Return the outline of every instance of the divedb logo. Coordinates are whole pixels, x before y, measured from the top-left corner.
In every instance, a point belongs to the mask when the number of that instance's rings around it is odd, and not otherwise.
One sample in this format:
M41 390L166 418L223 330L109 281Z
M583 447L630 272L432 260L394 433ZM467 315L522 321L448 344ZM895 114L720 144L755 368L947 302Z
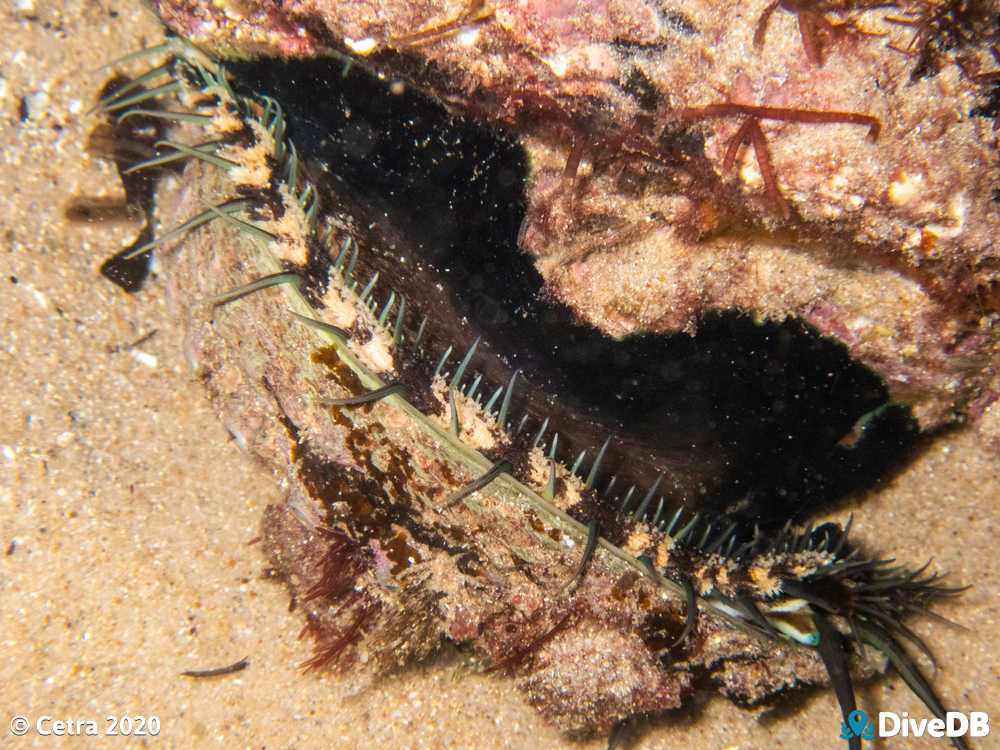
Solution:
M988 713L982 712L971 712L967 713L948 711L944 719L919 719L908 718L906 711L899 715L892 712L879 712L878 733L880 737L921 737L926 735L933 737L983 737L988 735L990 730Z
M877 735L884 738L897 737L946 737L950 738L967 736L975 738L987 736L990 731L988 714L984 712L972 712L968 713L949 711L944 718L918 719L910 718L908 713L880 712L878 716ZM870 740L874 739L876 728L875 722L869 721L866 712L856 709L849 714L846 721L842 723L841 738L849 740L856 737Z

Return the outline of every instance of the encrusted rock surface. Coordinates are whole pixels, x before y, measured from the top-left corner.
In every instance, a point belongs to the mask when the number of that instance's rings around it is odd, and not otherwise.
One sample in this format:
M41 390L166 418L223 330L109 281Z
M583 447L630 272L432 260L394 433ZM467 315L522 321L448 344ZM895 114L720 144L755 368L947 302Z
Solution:
M996 415L1000 270L996 115L996 13L991 3L905 0L893 8L872 8L870 2L819 2L798 13L762 1L612 1L463 3L290 1L278 4L154 2L170 27L222 54L303 56L348 51L387 75L426 89L460 112L516 131L530 153L529 210L520 236L522 248L535 255L552 294L572 304L581 316L617 336L636 330L694 330L706 309L738 308L762 319L794 315L848 344L855 355L885 376L894 397L910 402L925 429L966 417L979 422L986 440L997 440ZM841 113L843 122L818 123L802 111ZM732 103L784 110L733 109Z

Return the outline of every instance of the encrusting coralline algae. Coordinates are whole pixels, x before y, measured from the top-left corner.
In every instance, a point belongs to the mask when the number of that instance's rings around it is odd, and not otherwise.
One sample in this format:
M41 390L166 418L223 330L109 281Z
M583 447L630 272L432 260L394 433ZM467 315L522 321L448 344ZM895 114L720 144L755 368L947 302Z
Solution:
M965 418L977 422L986 441L1000 440L997 365L1000 254L994 239L1000 229L996 143L997 19L992 3L973 0L905 0L889 5L868 0L806 3L611 0L568 2L343 2L288 0L282 4L161 0L153 4L173 30L217 52L239 56L313 56L333 49L356 55L385 75L426 89L457 111L517 133L530 154L529 211L521 233L522 248L534 255L552 294L574 307L580 316L616 336L637 330L694 330L706 310L738 308L764 320L794 316L847 344L853 355L885 377L894 399L911 403L923 429Z

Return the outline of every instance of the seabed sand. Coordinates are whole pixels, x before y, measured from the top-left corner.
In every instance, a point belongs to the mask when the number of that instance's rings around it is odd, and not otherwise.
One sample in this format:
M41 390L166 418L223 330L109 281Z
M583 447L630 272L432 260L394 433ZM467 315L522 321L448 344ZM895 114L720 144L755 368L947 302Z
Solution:
M137 2L16 2L0 10L3 164L0 168L2 390L0 394L0 636L1 729L4 747L110 746L113 740L8 734L8 721L16 715L94 721L104 733L107 716L159 717L160 734L140 740L147 747L604 748L605 740L570 741L545 723L506 677L478 675L467 654L451 649L430 663L372 682L363 674L303 673L296 667L310 655L310 644L296 638L302 623L282 586L261 578L267 564L252 541L265 505L280 501L282 488L243 455L215 417L181 352L181 335L166 311L161 280L131 298L98 276L99 261L134 238L135 223L76 224L62 218L71 195L116 195L121 190L113 168L82 153L96 118L85 113L109 73L97 69L103 62L161 38L157 23ZM973 589L936 610L969 630L920 619L914 627L931 644L940 664L934 682L950 708L989 711L1000 725L1000 631L996 513L1000 497L1000 460L983 452L970 431L956 430L937 439L903 474L853 505L855 538L914 566L933 554L935 566ZM720 697L700 696L676 714L642 725L628 736L629 748L842 748L839 710L831 691L817 689L769 714L739 709ZM860 701L867 710L928 715L897 677L890 677L862 687ZM248 655L251 666L237 674L205 681L181 677L180 671L226 665ZM895 738L865 747L945 748L945 740ZM1000 727L972 745L976 748L1000 747ZM140 739L115 738L115 748L139 745ZM132 350L128 345L155 330L155 335Z

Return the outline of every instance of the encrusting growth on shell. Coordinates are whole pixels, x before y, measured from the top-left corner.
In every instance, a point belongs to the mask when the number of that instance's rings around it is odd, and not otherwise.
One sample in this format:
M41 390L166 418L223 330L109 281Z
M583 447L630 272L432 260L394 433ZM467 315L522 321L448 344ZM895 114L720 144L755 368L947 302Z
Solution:
M292 0L251 9L243 3L195 3L161 0L153 4L172 28L214 52L290 57L351 51L388 78L428 90L454 110L516 134L530 153L527 217L521 232L521 247L535 256L552 295L574 307L580 316L616 336L635 331L695 330L707 310L740 309L760 319L799 318L846 344L854 355L884 376L895 399L911 403L924 429L965 418L980 423L986 440L995 440L1000 300L998 279L997 140L993 53L998 41L994 9L982 0L907 0L887 5L871 0L675 3L667 14L660 3L638 0L560 4L500 0L492 3ZM755 122L751 109L850 113L882 127L877 143L858 139L853 121ZM693 121L682 114L720 106L744 108L742 116ZM737 144L750 141L757 159L742 157Z

